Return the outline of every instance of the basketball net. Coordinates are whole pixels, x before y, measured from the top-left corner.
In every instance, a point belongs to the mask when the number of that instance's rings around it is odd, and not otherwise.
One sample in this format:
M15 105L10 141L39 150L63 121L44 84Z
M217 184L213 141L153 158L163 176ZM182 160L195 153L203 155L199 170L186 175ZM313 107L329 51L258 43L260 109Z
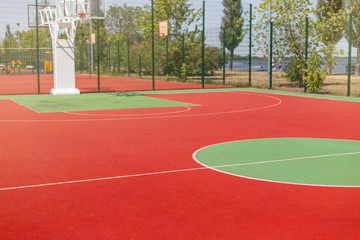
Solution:
M91 15L89 14L91 13L77 13L78 16L81 23L84 24L88 23L89 20Z
M165 34L161 32L159 33L154 33L155 35L159 35L160 37L164 37L165 35Z

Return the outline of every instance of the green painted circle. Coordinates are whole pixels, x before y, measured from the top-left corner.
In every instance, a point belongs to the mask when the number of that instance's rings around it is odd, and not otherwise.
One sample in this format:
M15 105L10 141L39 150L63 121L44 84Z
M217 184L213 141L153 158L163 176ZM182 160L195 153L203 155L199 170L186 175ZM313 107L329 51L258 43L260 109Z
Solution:
M278 182L307 185L329 186L356 187L360 187L360 141L328 139L302 138L276 138L272 139L265 139L245 140L223 143L209 146L201 149L194 153L194 159L203 165L222 172L234 175L256 179Z

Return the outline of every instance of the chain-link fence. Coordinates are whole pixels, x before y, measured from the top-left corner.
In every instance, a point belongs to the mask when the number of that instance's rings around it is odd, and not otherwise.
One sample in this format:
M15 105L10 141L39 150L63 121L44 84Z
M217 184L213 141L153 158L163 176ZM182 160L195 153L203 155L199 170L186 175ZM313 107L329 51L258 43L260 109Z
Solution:
M279 24L280 15L274 15L272 32L266 19L267 12L258 5L254 6L245 1L230 6L214 0L189 0L181 7L163 1L149 0L123 1L107 0L107 16L105 20L93 20L86 24L78 24L75 42L75 52L76 86L82 92L176 89L209 88L222 86L268 88L288 91L328 93L327 94L360 96L360 81L357 58L357 38L349 48L350 35L349 28L349 13L344 13L345 19L342 23L342 36L332 50L325 47L327 42L319 43L319 35L327 35L319 32L317 17L310 14L306 25L305 18L299 18L295 21L297 41L287 40L291 25ZM25 94L48 93L53 86L53 53L50 33L48 28L33 28L36 14L28 11L28 5L37 3L20 0L15 0L11 5L2 3L0 25L1 46L0 51L0 94ZM159 21L169 20L168 36L161 35L159 31ZM226 24L226 18L231 13L237 20L232 24ZM327 72L325 79L312 79L325 71ZM55 1L39 1L38 4L46 4L55 5ZM319 66L318 70L312 66L317 59ZM96 34L94 43L91 35ZM328 29L328 35L335 31ZM316 81L321 81L316 88ZM352 63L348 69L349 59ZM352 38L356 38L354 32Z

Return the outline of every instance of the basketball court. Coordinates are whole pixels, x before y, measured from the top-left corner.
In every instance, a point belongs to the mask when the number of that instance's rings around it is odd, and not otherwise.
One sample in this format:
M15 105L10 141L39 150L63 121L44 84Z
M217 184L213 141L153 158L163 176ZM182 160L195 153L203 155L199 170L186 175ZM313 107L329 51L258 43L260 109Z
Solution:
M239 239L357 239L360 209L358 203L360 197L358 172L359 160L359 101L355 98L332 99L306 97L302 95L240 89L219 89L215 90L193 90L146 92L88 94L69 96L32 95L3 97L0 101L2 138L0 190L1 208L1 239Z
M203 84L146 80L142 79L130 80L125 78L103 77L103 82L89 81L85 75L75 77L74 60L74 38L77 24L93 19L103 19L106 14L106 1L58 0L56 6L41 6L34 14L40 16L39 25L49 28L52 35L54 54L54 75L47 74L40 95L0 95L0 170L0 239L8 240L71 239L185 239L307 240L311 239L352 240L358 239L360 234L360 174L360 100L356 98L250 89L226 88L205 89ZM29 84L25 76L15 77L13 83L3 83L8 94L19 84L29 87L22 93L32 93L37 84ZM162 22L159 35L166 36L167 22ZM58 34L63 31L68 39L59 39ZM177 89L169 91L152 91L155 83L158 90ZM94 89L109 92L94 93Z

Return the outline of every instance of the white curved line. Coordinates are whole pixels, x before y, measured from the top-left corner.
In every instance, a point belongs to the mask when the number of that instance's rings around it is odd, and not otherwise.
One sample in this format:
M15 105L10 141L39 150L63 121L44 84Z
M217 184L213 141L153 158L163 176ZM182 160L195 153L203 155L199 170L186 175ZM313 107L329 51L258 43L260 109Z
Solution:
M299 160L304 159L318 158L327 157L337 156L354 155L360 154L360 152L341 153L337 154L320 155L316 156L302 157L283 159L274 160L248 163L244 163L224 165L214 166L209 166L204 164L197 159L196 154L200 151L213 146L218 145L224 144L232 142L237 142L235 141L227 141L229 142L224 142L216 144L209 145L204 147L197 150L192 154L193 160L203 167L219 172L225 174L233 176L247 179L260 181L273 183L277 183L293 185L307 186L316 187L323 187L346 188L360 188L360 186L352 185L325 185L317 184L295 183L287 182L272 180L264 179L251 177L232 173L216 169L219 168L238 166L241 166L261 164L274 163L278 162L291 161ZM250 141L255 139L250 139L248 140L238 140L241 141Z
M191 117L204 116L219 115L224 114L228 114L244 112L259 110L275 107L281 104L282 103L281 99L278 98L273 96L256 94L247 93L243 93L241 94L246 94L253 95L275 99L278 101L277 103L262 107L253 108L249 109L237 110L220 112L206 113L191 114L185 115L163 116L159 116L139 117L119 118L89 119L52 119L54 120L49 119L39 120L40 119L28 120L1 120L0 118L0 122L82 122L103 121L107 121L128 120L136 120L151 119L170 118Z
M64 111L62 112L64 113L72 115L89 116L138 116L157 115L172 114L186 112L191 110L191 107L187 106L178 106L186 109L184 110L175 111L169 112L157 113L153 113L135 114L91 114L74 112ZM120 109L123 110L125 109ZM120 110L119 108L118 110Z
M358 188L359 186L324 185L307 184L303 184L284 182L268 180L261 179L244 176L234 174L219 170L218 168L237 166L251 165L258 164L271 163L283 161L290 161L302 159L313 158L317 158L331 156L352 155L356 154L360 154L360 152L346 153L335 154L329 155L322 155L310 157L283 159L264 162L259 162L245 163L226 165L212 166L210 167L199 162L195 155L196 153L205 148L202 148L193 153L193 159L203 167L190 168L184 169L170 170L154 172L136 174L124 175L108 177L96 178L77 180L66 181L49 183L28 185L20 186L8 187L0 188L0 191L18 190L23 189L44 187L60 185L81 183L110 180L138 177L157 175L174 173L195 171L200 170L213 170L233 176L262 181L288 184L297 185L313 186L330 187L337 187ZM210 146L204 147L206 148Z

